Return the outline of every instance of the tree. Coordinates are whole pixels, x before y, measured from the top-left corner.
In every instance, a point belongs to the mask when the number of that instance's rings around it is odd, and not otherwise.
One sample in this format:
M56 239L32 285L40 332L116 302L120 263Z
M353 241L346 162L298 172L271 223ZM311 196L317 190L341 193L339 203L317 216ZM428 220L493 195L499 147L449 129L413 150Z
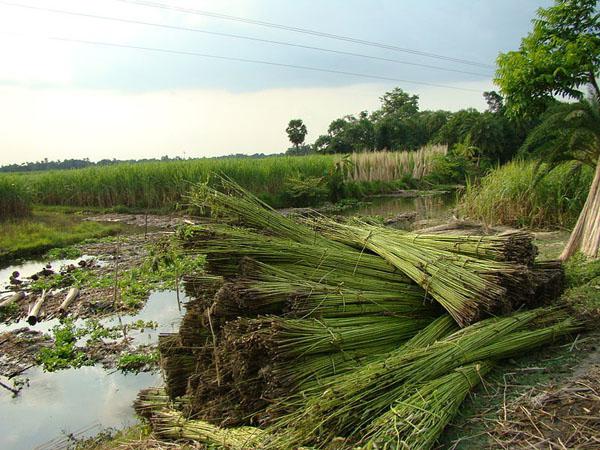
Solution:
M419 99L418 95L410 95L397 86L391 91L387 92L380 98L381 104L380 110L372 114L376 120L380 118L393 115L398 119L403 119L411 117L418 113L419 109L418 103Z
M600 71L600 16L596 9L596 0L557 0L552 7L538 9L538 19L534 20L533 31L523 39L519 50L498 56L498 68L495 79L506 101L507 113L513 117L526 117L538 114L554 102L557 95L579 100L584 98L583 87L588 86L593 97L588 108L583 101L573 111L555 116L547 123L540 125L549 128L552 122L561 126L553 134L552 152L547 144L540 149L549 151L544 156L551 161L572 157L577 148L584 146L594 150L590 153L596 158L596 172L586 202L568 242L560 258L566 260L579 248L588 257L598 257L600 242L600 150L593 120L593 111L600 99L600 90L596 79ZM565 150L560 159L554 156L560 149ZM574 143L565 147L561 144Z
M494 113L503 114L505 110L503 97L495 91L491 90L493 91L488 91L483 93L484 98L488 106L488 112Z
M286 129L286 132L290 141L296 148L303 144L307 133L307 128L301 119L291 119Z
M495 80L506 100L506 104L509 114L517 117L537 114L545 110L549 102L553 102L555 95L568 97L580 100L584 95L580 88L589 84L596 98L600 97L597 79L600 63L600 22L599 15L596 11L597 0L557 0L553 7L538 9L538 19L533 21L533 31L523 39L519 50L498 55L498 68Z
M593 258L599 257L600 235L600 106L598 101L592 98L576 103L565 103L550 109L545 115L542 123L531 132L522 148L523 153L541 154L544 161L548 162L550 168L563 161L575 160L591 166L596 166L596 172L584 206L568 242L560 256L564 261L570 257L579 249L587 256Z

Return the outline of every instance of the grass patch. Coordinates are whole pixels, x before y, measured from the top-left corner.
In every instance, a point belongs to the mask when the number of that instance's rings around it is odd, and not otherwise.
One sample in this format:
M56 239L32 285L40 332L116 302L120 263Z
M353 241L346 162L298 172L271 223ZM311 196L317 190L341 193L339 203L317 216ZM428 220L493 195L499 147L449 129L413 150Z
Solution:
M459 207L461 213L467 217L493 225L501 224L511 226L547 229L561 227L570 227L575 223L585 201L593 175L591 169L572 163L566 163L559 166L540 179L536 176L536 162L513 161L494 170L484 177L478 185L468 183L465 194Z
M89 221L83 221L80 217L58 213L44 212L34 212L32 217L0 223L0 263L6 263L16 259L41 255L45 252L56 248L65 247L88 239L120 234L128 230L128 227L121 224L111 224Z
M68 448L75 450L98 450L134 448L154 448L159 449L164 448L158 441L150 440L151 429L148 423L141 423L121 430L117 430L113 428L108 428L104 429L94 436L89 438L78 439L73 436L66 436L70 439ZM180 448L187 448L183 446Z

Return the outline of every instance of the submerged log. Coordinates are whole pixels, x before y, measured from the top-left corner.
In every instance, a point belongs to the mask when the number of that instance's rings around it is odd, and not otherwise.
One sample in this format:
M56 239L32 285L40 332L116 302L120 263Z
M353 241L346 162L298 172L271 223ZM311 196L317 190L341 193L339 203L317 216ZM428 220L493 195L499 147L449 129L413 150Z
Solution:
M20 291L13 294L13 295L6 299L1 302L0 303L0 308L2 308L10 305L11 304L16 302L25 298L25 293L22 291Z
M41 297L37 300L30 312L27 318L27 322L32 326L36 324L39 320L39 314L42 306L45 300L46 295L46 291L45 289L42 293Z
M78 298L80 291L77 287L72 287L68 292L65 299L61 304L59 307L59 313L62 315L66 314L68 308L73 301Z

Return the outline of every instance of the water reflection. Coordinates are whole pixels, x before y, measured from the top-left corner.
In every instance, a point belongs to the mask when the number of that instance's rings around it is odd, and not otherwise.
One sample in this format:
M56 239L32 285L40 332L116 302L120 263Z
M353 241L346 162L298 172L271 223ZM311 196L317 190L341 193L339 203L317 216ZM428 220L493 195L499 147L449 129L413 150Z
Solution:
M122 428L136 423L132 403L139 390L162 383L159 374L148 373L132 374L112 373L97 366L46 373L39 368L28 369L22 376L29 379L29 386L24 388L16 398L4 390L0 392L0 408L2 415L0 422L0 449L30 449L53 440L56 446L43 448L64 448L65 433L74 433L81 437L93 436L101 429L107 427ZM128 324L139 320L158 322L158 328L127 333L133 338L136 345L157 343L159 333L176 332L184 312L179 309L175 291L153 292L143 309L136 314L121 316L121 324ZM56 319L39 323L30 329L48 332L59 321ZM100 320L105 327L119 325L119 318L115 316ZM23 322L0 327L1 332L23 327L27 322ZM83 326L83 320L77 320L76 325ZM181 300L185 303L186 297L181 293Z
M410 198L404 197L379 197L371 198L367 204L355 209L347 210L342 214L352 216L356 215L363 216L380 216L385 218L389 218L404 213L417 212L416 220L445 219L449 217L452 209L456 202L456 196L453 192L447 194L423 196Z
M125 375L119 372L109 373L100 367L95 366L64 370L54 373L45 373L39 368L32 369L25 375L30 379L28 387L22 390L18 397L12 398L8 392L0 393L0 408L3 412L0 424L0 448L17 450L34 448L55 439L59 440L61 433L76 433L81 430L88 429L80 435L86 438L97 433L101 428L110 427L120 428L136 423L132 403L140 389L160 383L160 374L143 373L135 375Z

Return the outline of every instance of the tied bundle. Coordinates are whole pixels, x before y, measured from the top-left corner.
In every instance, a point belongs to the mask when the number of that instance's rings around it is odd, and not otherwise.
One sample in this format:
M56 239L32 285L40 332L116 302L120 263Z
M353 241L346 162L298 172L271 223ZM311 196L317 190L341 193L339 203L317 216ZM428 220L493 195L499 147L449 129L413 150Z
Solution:
M562 269L555 263L535 261L536 250L528 233L514 231L495 236L468 236L401 232L358 220L340 223L314 213L301 219L282 215L224 177L219 190L201 184L189 198L195 206L209 210L220 223L182 228L177 235L187 252L206 256L205 273L186 274L184 280L196 299L190 302L178 335L162 336L160 348L168 388L146 394L161 407L148 406L152 401L138 401L139 412L147 415L157 434L165 438L194 440L227 448L325 448L342 439L347 448L431 448L466 396L499 361L540 346L582 328L564 309L548 307L511 313L513 309L531 306L535 296L544 304L559 295L562 284ZM499 311L504 316L488 318Z

